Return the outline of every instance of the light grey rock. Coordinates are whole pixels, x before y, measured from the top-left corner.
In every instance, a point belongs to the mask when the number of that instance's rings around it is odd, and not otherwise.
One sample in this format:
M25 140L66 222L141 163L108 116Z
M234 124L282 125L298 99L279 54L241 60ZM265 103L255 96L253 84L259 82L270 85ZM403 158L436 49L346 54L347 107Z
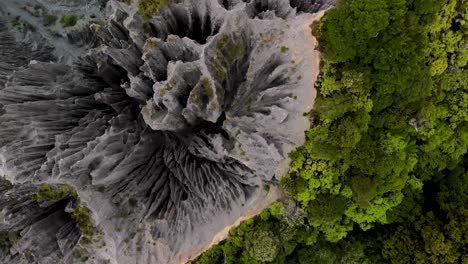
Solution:
M111 0L104 9L89 8L107 15L106 21L87 21L79 31L66 33L66 46L76 49L68 53L62 52L65 46L40 31L28 38L17 38L5 20L0 22L0 174L9 176L13 187L0 180L0 236L16 231L20 234L18 242L7 244L7 253L0 252L0 263L77 263L76 250L86 251L86 263L178 263L181 253L201 246L246 211L259 193L262 182L276 183L279 178L278 165L298 143L293 139L302 134L307 120L303 115L312 85L301 80L301 74L308 74L307 63L296 59L301 50L293 50L303 39L298 38L295 26L310 20L312 13L329 7L334 1L268 0L187 0L162 8L157 16L145 21L125 4ZM91 210L93 223L101 236L99 242L87 244L70 215L79 202L70 197L57 201L31 201L30 196L44 183L70 185L78 192L81 204ZM44 1L53 6L76 6L80 1ZM24 1L14 0L10 11Z

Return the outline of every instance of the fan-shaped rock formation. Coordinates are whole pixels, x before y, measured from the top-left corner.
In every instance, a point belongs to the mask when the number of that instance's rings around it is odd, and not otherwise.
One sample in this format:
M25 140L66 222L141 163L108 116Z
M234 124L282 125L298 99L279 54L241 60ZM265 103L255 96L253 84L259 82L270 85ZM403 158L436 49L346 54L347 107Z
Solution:
M258 196L263 182L276 183L283 170L279 164L285 160L288 152L300 143L308 123L303 113L310 110L314 98L313 83L316 77L317 56L303 32L297 29L310 21L313 13L328 7L334 1L264 0L186 0L163 7L157 15L146 21L125 4L112 0L107 3L105 20L92 21L80 30L68 33L68 45L76 48L76 58L60 53L63 44L40 34L43 30L20 37L6 19L0 20L0 173L9 179L0 181L0 263L74 263L78 260L99 263L177 263L181 254L206 243L220 230L245 212ZM56 194L63 183L77 191L79 198L67 194L40 196L42 183L50 184L49 191ZM93 231L77 216L84 207L89 209ZM303 52L304 47L312 48L310 52Z

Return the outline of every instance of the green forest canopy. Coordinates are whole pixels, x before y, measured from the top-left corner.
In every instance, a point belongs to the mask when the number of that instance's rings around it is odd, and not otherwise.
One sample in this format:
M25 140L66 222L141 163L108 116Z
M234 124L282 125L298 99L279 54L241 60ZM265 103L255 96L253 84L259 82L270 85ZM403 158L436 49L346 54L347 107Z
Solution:
M468 0L342 0L318 23L313 25L313 32L319 39L322 56L321 74L316 85L318 96L312 114L313 126L306 134L306 143L289 155L292 159L290 173L281 179L281 185L293 201L289 204L277 203L257 217L246 221L232 230L226 240L204 253L195 263L459 263L468 264L468 14Z

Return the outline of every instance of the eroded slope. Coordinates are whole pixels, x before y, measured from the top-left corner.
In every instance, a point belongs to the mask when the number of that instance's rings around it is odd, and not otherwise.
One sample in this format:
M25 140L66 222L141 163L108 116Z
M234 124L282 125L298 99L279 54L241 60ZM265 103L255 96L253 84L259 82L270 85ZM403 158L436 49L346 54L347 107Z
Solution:
M0 62L0 170L14 185L3 188L0 233L5 234L14 231L18 241L8 241L0 259L9 263L47 263L51 261L76 262L77 257L91 263L178 263L180 254L207 242L220 230L246 211L260 194L262 182L275 183L282 172L278 165L285 160L288 152L301 142L303 133L308 125L303 113L309 111L314 97L313 83L317 75L315 53L304 52L308 39L298 28L311 19L311 13L327 7L329 3L303 1L261 0L243 1L188 0L162 8L157 15L146 22L125 4L113 1L107 2L107 21L96 21L68 35L69 40L85 39L78 46L81 53L72 65L53 52L55 43L37 33L23 38L16 36L7 19L0 21ZM48 202L41 198L35 201L30 194L39 192L41 183L70 185L78 193L79 200L54 199ZM38 208L54 208L47 217L49 225L40 225L34 209L23 218L31 219L25 224L17 220L18 208L23 206ZM72 217L77 208L90 209L91 221L96 231L89 235L79 228L79 219ZM37 241L40 232L51 242ZM21 192L28 186L28 192Z

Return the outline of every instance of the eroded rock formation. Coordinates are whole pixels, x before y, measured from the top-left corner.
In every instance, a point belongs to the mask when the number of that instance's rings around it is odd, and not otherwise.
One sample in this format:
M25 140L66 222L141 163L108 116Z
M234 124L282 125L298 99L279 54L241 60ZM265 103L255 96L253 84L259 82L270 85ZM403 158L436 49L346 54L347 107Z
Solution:
M310 19L312 13L328 7L334 1L286 0L186 0L163 8L151 20L145 21L125 4L115 1L107 2L106 20L90 22L86 27L68 34L68 40L80 53L75 60L59 58L57 43L38 33L18 37L7 19L0 20L0 172L12 182L10 187L6 180L0 181L0 235L15 233L16 241L6 240L0 253L0 263L79 263L73 249L79 248L81 261L98 263L178 263L180 253L205 244L214 234L237 218L255 199L263 182L276 183L281 173L277 166L298 143L308 125L303 113L309 111L314 97L313 85L314 77L307 58L300 49L306 40L298 37L297 27ZM30 199L42 183L66 184L76 189L82 205L89 208L99 240L88 242L70 214L76 209L76 199L67 196L58 200Z

